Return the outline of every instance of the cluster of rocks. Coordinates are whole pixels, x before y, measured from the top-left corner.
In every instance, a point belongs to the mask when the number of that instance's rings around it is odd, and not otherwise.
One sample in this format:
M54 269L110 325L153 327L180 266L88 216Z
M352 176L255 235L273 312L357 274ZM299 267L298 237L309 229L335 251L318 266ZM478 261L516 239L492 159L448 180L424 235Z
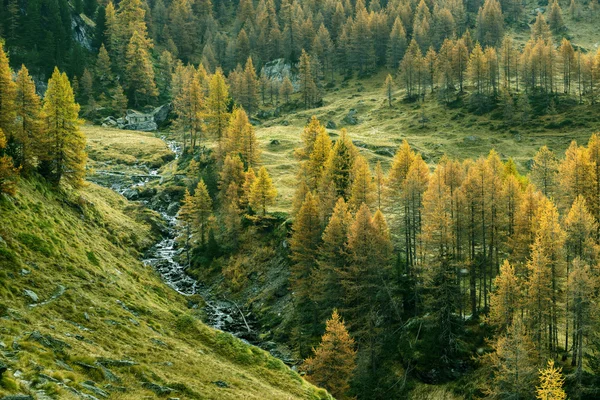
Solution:
M106 117L102 122L102 126L129 130L146 131L156 131L158 127L164 124L168 120L172 105L169 103L153 109L148 112L141 112L134 110L127 110L126 115L120 118L116 118L112 116Z

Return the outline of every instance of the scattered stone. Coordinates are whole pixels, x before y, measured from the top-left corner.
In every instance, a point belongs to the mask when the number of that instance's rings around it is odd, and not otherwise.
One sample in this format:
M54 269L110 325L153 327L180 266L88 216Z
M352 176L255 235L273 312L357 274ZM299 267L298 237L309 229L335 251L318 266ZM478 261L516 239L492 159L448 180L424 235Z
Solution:
M28 289L25 289L23 292L25 296L29 298L33 303L37 303L39 302L39 298L37 294L33 291Z
M83 315L85 320L89 322L90 321L90 317L88 313L86 312L85 311Z
M225 318L225 321L230 324L232 324L234 321L234 319L229 315L228 314Z
M468 144L475 144L480 142L482 140L477 136L471 135L464 138L464 142Z
M119 392L123 393L127 391L127 388L122 386L117 386L110 384L108 384L104 386L104 389L111 392Z
M137 365L137 363L133 361L129 360L120 360L104 358L98 358L97 361L100 364L106 367L129 367Z
M221 388L229 388L229 386L226 382L219 380L218 381L212 382L212 383Z
M150 382L144 382L142 385L143 388L150 390L154 392L158 395L167 395L173 392L173 389Z
M270 144L276 146L280 145L281 144L279 140L275 139L271 140Z
M285 120L281 121L281 125L286 126L287 126L291 123L288 122L290 121Z
M52 377L48 375L41 373L37 375L39 376L38 377L47 381L53 382L55 383L59 383L59 380Z
M394 157L395 153L395 149L394 148L386 147L383 147L376 149L374 152L379 155L389 157Z
M152 338L151 341L156 344L162 347L168 347L168 345L164 342L158 339L154 338Z
M57 360L59 359L55 360L55 364L59 367L68 371L73 371L73 369L67 364L61 360Z
M337 129L337 125L334 121L330 120L326 123L326 128L329 129Z
M101 397L107 398L109 397L109 393L95 386L95 383L90 381L86 381L86 382L81 383L81 387L82 387L95 394Z
M343 122L350 125L356 125L360 122L359 121L356 115L357 115L357 110L355 109L351 109L345 117L344 116Z
M72 347L67 343L58 339L54 338L49 335L43 335L38 331L33 331L28 338L28 340L36 341L43 346L50 349L54 351L62 351L66 348Z
M129 321L135 326L140 326L140 324L136 319L132 318L128 318Z
M23 394L18 394L14 395L10 395L2 397L0 400L34 400L34 398L32 396Z
M111 382L120 383L121 381L122 380L111 371L109 369L98 363L96 363L99 367L102 372L105 379Z
M20 271L21 276L26 276L30 274L32 272L29 270L25 269L21 269L21 273Z
M366 143L359 140L354 140L352 141L355 146L361 148L366 148L369 146Z

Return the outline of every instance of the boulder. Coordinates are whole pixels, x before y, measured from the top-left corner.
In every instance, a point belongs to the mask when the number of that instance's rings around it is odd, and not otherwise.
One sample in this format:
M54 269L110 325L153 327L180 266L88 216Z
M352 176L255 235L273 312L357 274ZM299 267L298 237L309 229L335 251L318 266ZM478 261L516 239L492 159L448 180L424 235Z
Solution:
M326 124L326 128L329 129L337 129L337 126L335 122L331 120L329 120Z
M171 102L166 104L162 105L154 109L152 113L154 120L158 127L159 126L163 125L169 118L169 114L170 114L172 110L172 106Z
M279 140L275 139L274 139L270 141L270 144L274 146L277 146L281 144Z
M221 388L227 388L230 386L227 383L221 380L219 380L212 383Z
M119 126L118 125L117 119L111 116L107 117L102 120L102 126L105 127L111 127L115 128Z
M143 388L150 390L154 392L158 395L167 395L171 393L174 390L168 387L162 386L155 383L148 382L144 382L142 385Z
M359 121L356 115L357 115L357 110L355 109L351 109L345 117L344 116L343 122L350 125L356 125L360 122Z
M33 303L37 303L39 302L39 298L37 294L33 291L28 289L25 289L23 292L25 296L29 298Z

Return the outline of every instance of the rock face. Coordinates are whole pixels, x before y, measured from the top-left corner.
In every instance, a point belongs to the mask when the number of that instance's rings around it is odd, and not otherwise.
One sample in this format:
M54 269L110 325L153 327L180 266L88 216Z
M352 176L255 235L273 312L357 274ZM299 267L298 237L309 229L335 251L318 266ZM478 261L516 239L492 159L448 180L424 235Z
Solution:
M261 74L268 78L273 79L280 82L287 76L291 81L295 91L299 91L300 86L297 74L292 72L292 65L288 63L282 58L268 62L264 65Z
M360 122L359 121L356 115L357 115L357 110L355 109L351 109L345 117L344 116L343 122L350 125L356 125Z
M71 25L74 39L83 47L89 51L91 51L92 47L93 27L86 22L82 17L78 15L74 15L71 20Z

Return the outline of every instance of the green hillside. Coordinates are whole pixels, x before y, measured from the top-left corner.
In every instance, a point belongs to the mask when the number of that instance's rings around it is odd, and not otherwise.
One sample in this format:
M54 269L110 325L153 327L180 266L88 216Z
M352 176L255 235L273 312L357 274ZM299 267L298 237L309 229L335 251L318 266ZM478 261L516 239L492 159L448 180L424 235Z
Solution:
M202 302L200 298L185 298L164 284L153 270L140 262L141 252L156 241L161 222L157 214L132 203L110 190L91 184L78 191L58 191L35 179L20 181L17 197L0 197L0 372L0 396L18 393L30 394L39 399L101 398L126 399L155 398L210 399L326 399L328 395L308 384L281 362L258 348L245 344L228 334L213 330L200 322L201 309L189 308Z

